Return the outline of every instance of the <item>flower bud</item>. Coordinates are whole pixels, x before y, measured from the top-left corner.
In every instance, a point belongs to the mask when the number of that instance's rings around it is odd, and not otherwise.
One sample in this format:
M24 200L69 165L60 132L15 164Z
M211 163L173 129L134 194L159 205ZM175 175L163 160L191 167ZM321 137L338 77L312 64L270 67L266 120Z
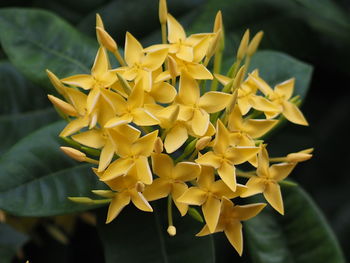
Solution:
M220 43L221 35L222 37L222 32L220 29L214 36L211 40L208 48L206 53L206 57L210 59L215 53L218 49Z
M48 95L48 97L52 104L58 108L61 111L65 114L69 116L77 116L78 114L74 107L68 103L52 95Z
M166 24L167 22L167 15L168 13L166 0L159 0L159 19L161 24Z
M205 136L201 138L196 142L196 149L199 151L203 149L210 143L211 139L211 137L209 136Z
M219 10L216 15L214 23L213 33L214 32L216 33L221 30L222 32L223 28L223 25L222 14L221 10Z
M167 231L170 236L175 236L176 234L176 228L172 225L168 227Z
M65 88L66 88L59 79L56 75L47 69L46 72L50 80L50 81L55 88L59 94L64 95L65 95Z
M237 53L237 59L239 60L243 60L243 59L246 54L246 53L248 47L249 39L249 29L247 29L244 34L241 40Z
M86 157L85 153L84 153L80 151L70 147L65 147L63 146L59 148L67 155L73 159L79 161L79 162L83 162L86 161Z
M309 148L311 149L306 149L302 151L295 153L291 153L286 156L286 161L289 162L296 163L306 161L310 159L314 155L310 154L313 152L313 148Z
M155 142L154 151L154 152L159 154L159 153L163 152L164 147L163 146L163 142L161 138L159 137L158 136Z
M103 46L108 50L113 53L117 51L118 48L116 43L114 39L102 28L100 27L96 27L96 33L98 37L99 41L99 43Z
M170 56L168 56L168 64L169 72L172 79L176 78L178 74L177 65L176 61Z
M259 31L253 38L250 43L247 49L247 56L252 56L256 51L257 50L260 43L262 39L264 33L262 32L264 31Z

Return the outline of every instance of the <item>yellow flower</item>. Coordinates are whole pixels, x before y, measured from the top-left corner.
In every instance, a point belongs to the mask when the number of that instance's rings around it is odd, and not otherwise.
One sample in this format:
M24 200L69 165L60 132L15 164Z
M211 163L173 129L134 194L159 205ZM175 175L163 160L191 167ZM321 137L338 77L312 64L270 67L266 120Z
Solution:
M296 165L295 163L285 163L275 164L269 167L269 158L268 153L265 147L262 148L258 155L258 161L257 176L252 176L248 181L246 185L248 188L240 197L246 197L254 195L258 193L262 193L269 204L278 212L283 215L284 213L284 209L282 197L280 187L278 182L284 179L289 175Z
M200 165L190 162L182 162L178 163L174 166L173 160L166 154L152 154L152 164L153 172L160 177L153 181L151 185L146 186L145 190L143 193L147 200L150 201L157 200L165 197L171 194L172 198L174 202L183 217L187 213L188 205L178 202L177 199L188 189L186 182L196 179L199 175L201 170Z
M175 54L176 57L182 60L189 62L197 62L197 63L203 59L207 51L210 42L210 38L211 34L193 34L187 38L185 31L179 22L172 16L169 13L167 17L168 35L168 40L170 44L169 51L170 54Z
M221 205L221 200L224 196L230 199L237 197L246 189L243 185L237 185L237 191L233 192L222 180L215 181L215 176L213 168L208 166L202 166L201 173L197 182L197 186L191 187L183 193L183 195L176 200L181 203L185 203L191 205L195 205L202 206L202 210L205 220L210 232L214 232L216 228L218 221L220 213Z
M259 76L258 70L254 70L253 72L249 74L248 78L238 87L237 99L237 103L242 115L246 115L252 107L260 111L277 110L280 108L265 98L261 96L256 95L257 89L258 89L252 78ZM221 84L225 85L224 86L232 84L234 80L228 77L219 74L215 74L215 76Z
M135 142L140 136L140 131L131 126L127 125L122 125L115 128L107 129L94 129L83 132L72 136L73 140L74 140L81 144L89 147L98 149L102 149L99 163L98 172L104 171L110 163L117 149L119 140L125 140L131 143Z
M130 201L140 210L148 212L152 212L153 210L151 206L145 198L142 193L143 184L136 179L135 177L131 176L121 176L105 182L114 191L106 190L95 190L92 192L106 198L111 198L107 216L106 223L109 223L117 217L124 207L128 205ZM137 168L133 166L130 170L131 173L135 173ZM100 175L95 169L95 172L99 177Z
M132 122L140 126L148 126L155 125L159 123L158 119L145 109L143 108L144 104L144 91L139 81L133 88L127 100L126 100L120 95L115 93L113 103L116 105L115 108L117 116L109 120L104 126L106 128L110 128L125 124Z
M123 175L129 174L132 167L136 167L136 173L132 175L138 178L138 180L146 184L151 184L153 180L151 171L148 162L148 158L151 154L154 148L154 145L158 135L158 129L138 139L132 143L122 139L118 140L117 154L121 157L115 161L107 168L103 174L100 179L103 181L107 181Z
M83 74L71 76L63 79L61 81L66 84L76 86L82 88L86 90L90 90L87 100L86 106L87 108L87 112L90 113L94 110L97 103L101 94L101 89L108 88L117 80L117 76L109 70L109 65L110 65L107 54L105 48L100 47L97 53L94 64L91 70L91 75Z
M259 147L239 146L230 146L230 133L222 123L219 119L217 125L217 130L216 137L214 141L213 151L210 151L199 157L196 162L202 165L210 166L217 169L219 176L232 191L236 191L236 178L235 165L237 165L245 162L251 158L259 151Z
M185 72L182 72L180 79L179 90L178 96L176 100L180 105L179 120L190 122L190 125L194 133L198 136L203 136L208 129L210 121L209 120L209 113L213 113L223 110L230 102L233 95L225 93L220 92L212 91L206 93L200 98L200 92L197 81L195 80Z
M264 80L259 77L252 76L252 79L256 84L261 91L268 97L270 101L278 107L278 109L273 108L267 109L269 110L264 110L265 114L268 118L272 118L276 116L281 113L282 113L285 118L291 122L296 124L303 125L307 126L308 124L305 118L302 113L296 105L289 101L293 94L294 89L295 79L293 78L276 85L273 90Z
M278 121L269 119L268 120L264 119L243 119L239 107L236 106L230 114L228 118L228 127L231 133L231 143L235 145L248 146L256 145L255 144L253 139L259 138L270 130L276 125Z
M250 219L256 216L267 204L260 203L245 205L241 206L235 205L227 198L223 197L222 202L222 206L220 216L216 227L215 232L224 232L228 240L238 253L240 255L242 255L243 249L242 225L241 221L245 221ZM196 236L204 236L211 233L207 224L203 228Z
M124 55L127 66L125 67L118 68L112 71L120 73L125 79L130 81L135 79L135 83L141 83L143 90L148 92L151 91L152 85L152 72L160 68L166 58L168 53L168 49L163 47L157 49L145 55L144 52L145 52L142 46L139 41L128 32L126 34L125 47L125 51Z

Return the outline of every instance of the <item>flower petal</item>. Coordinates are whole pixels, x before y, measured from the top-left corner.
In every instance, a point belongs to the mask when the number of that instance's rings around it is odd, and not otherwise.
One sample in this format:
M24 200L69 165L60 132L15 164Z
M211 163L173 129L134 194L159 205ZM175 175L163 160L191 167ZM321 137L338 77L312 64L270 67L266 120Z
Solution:
M77 75L71 76L60 80L63 82L63 83L74 86L79 87L86 90L92 89L95 83L95 82L94 78L90 75L85 74L81 74Z
M120 194L116 194L114 198L112 200L109 206L108 211L106 223L109 223L116 218L124 207L130 203L130 196L126 194L122 193Z
M101 152L98 169L98 172L101 172L105 170L110 163L114 155L115 151L115 147L111 140L107 140Z
M218 173L220 177L225 183L232 191L236 191L237 185L236 178L235 167L234 166L227 163L228 162L223 162L221 166L218 169Z
M206 192L201 189L197 187L191 187L185 191L177 200L178 202L185 203L191 205L197 205L199 206L203 204L207 199L207 192Z
M103 136L103 134L101 130L97 130L93 129L95 130L89 130L85 132L82 132L78 134L72 136L72 139L81 144L89 147L98 149L102 148L105 144L105 140Z
M85 127L89 124L89 119L84 117L85 118L78 118L68 123L64 129L62 131L59 136L64 137L70 136L72 134L80 130Z
M283 104L283 114L286 118L288 120L293 123L301 125L308 126L308 123L303 114L298 107L294 104L288 101L284 101Z
M256 176L252 176L248 181L246 184L247 189L243 192L240 196L244 198L247 197L260 193L262 193L265 189L265 185L264 181L260 178Z
M103 74L107 72L109 67L109 63L107 54L105 48L101 46L98 50L91 72L94 77L98 79L100 79L103 75Z
M268 203L277 211L281 214L284 215L284 207L281 192L280 187L278 183L272 183L272 182L267 184L264 192L263 193L264 196Z
M153 84L150 94L157 102L162 103L171 103L174 99L177 93L175 88L173 86L166 82L161 82L159 83Z
M136 162L137 176L140 181L148 185L152 183L153 179L151 170L149 166L148 159L148 158L144 156L140 156L135 162Z
M295 167L297 165L294 163L278 163L280 164L275 164L270 167L269 170L270 175L274 180L279 181L284 180L291 172Z
M162 178L171 178L174 166L172 158L169 155L165 154L159 154L153 153L152 156L152 168L154 173L158 176Z
M141 126L150 126L159 124L159 120L152 114L150 112L143 108L137 108L132 111L133 118L133 122L138 125Z
M244 129L248 135L249 134L252 138L259 138L265 134L273 128L278 122L278 120L273 120L255 119L250 119L244 122Z
M171 186L168 180L164 180L163 178L158 178L154 180L151 185L146 186L146 187L143 193L144 197L149 201L152 201L160 199L165 197L169 195L171 188Z
M196 163L198 163L202 165L210 166L214 168L219 168L221 164L221 157L218 156L213 153L215 152L210 151L201 156L197 159L196 158Z
M175 125L167 134L164 142L164 146L166 150L167 153L171 153L175 151L181 147L186 141L188 137L188 134L187 129L185 126L181 125Z
M232 98L232 95L227 93L212 91L208 92L207 92L199 99L199 103L198 106L203 109L207 112L210 113L214 113L220 111L226 107L230 102Z
M183 216L187 213L188 209L188 205L184 203L178 202L177 199L184 194L184 193L188 188L188 187L185 183L179 182L174 182L172 188L172 192L171 192L173 200L181 215L182 216Z
M135 164L133 160L129 158L120 158L115 161L108 167L100 178L101 181L107 181L126 174L131 167Z
M142 64L143 68L144 68L150 71L154 71L162 66L166 58L168 53L168 49L166 48L164 49L160 49L156 51L148 53L144 58L143 57Z
M213 79L213 77L210 71L202 64L191 63L187 65L187 71L190 76L195 79Z
M146 156L146 157L150 156L154 148L154 145L158 135L158 130L156 130L140 138L132 145L132 149L131 150L135 156Z
M190 162L180 162L175 166L174 171L173 178L184 182L190 181L198 177L200 173L201 169L200 165L196 163Z
M93 88L89 93L87 98L87 102L86 106L87 108L87 112L90 114L96 107L98 101L100 97L101 93L99 88Z
M214 233L217 225L220 213L221 205L221 203L219 199L212 197L214 196L209 195L206 201L202 206L202 209L205 220L211 233Z
M191 124L192 129L195 134L199 136L203 136L206 132L208 129L210 120L209 119L209 114L203 110L195 109L194 112Z
M125 46L125 60L128 66L130 67L134 65L136 63L140 62L140 61L143 56L143 48L139 41L133 36L128 32L126 33Z
M274 89L275 93L282 97L286 100L288 100L292 97L294 89L295 79L296 78L292 78L276 85Z
M224 232L226 236L231 244L233 246L240 256L242 255L243 251L243 243L242 228L242 224L238 221L233 221L226 225Z
M168 35L168 41L171 43L176 43L180 41L178 40L182 40L186 39L186 35L184 30L180 23L171 15L169 13L167 16Z
M141 192L136 192L138 191L135 190L131 191L131 200L136 207L141 210L147 212L153 212L153 210L151 206L146 199L142 194Z
M176 56L180 59L184 60L188 62L192 62L193 60L193 48L189 46L186 46L182 44L179 49L177 53L176 52Z
M200 96L200 92L197 81L187 73L184 70L181 74L180 78L179 89L178 97L181 103L182 104L186 105L191 106L196 104Z

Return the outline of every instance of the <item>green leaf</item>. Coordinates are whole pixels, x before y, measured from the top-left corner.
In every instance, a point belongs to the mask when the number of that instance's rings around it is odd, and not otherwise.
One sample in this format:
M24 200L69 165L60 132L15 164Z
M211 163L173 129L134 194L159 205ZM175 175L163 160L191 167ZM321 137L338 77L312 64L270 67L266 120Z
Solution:
M90 165L83 164L75 166L76 162L71 160L62 153L59 148L60 144L58 136L59 131L64 127L64 122L58 122L41 129L24 138L10 149L9 151L0 158L0 208L14 215L27 216L47 216L68 213L90 209L94 206L80 204L69 201L67 197L72 196L88 196L92 197L91 190L96 189L104 189L104 185L100 182L90 169Z
M21 138L31 132L45 125L58 119L58 116L49 102L44 91L26 80L8 61L0 61L0 138L7 138L2 141L0 148L0 155L8 149Z
M170 237L167 232L166 207L156 203L151 203L154 209L154 213L149 213L143 212L130 205L124 209L118 217L110 224L105 225L106 211L104 210L99 214L98 223L98 230L104 246L105 256L106 263L119 262L137 263L142 262L163 263L168 262L211 263L215 263L213 241L211 236L202 237L198 238L194 236L201 229L202 225L188 216L175 218L174 224L177 229L177 233L175 237ZM163 200L164 204L167 201Z
M8 225L3 223L0 223L0 254L1 262L4 263L11 263L15 255L20 247L26 242L27 242L28 238L27 236L17 231Z
M283 53L274 51L259 51L253 56L250 67L250 71L255 69L259 69L260 76L269 84L273 86L286 80L294 77L296 80L295 86L294 95L300 95L302 99L304 99L308 91L313 70L312 66Z
M43 10L20 8L5 8L0 11L0 38L1 44L5 52L12 64L22 72L28 78L39 85L48 87L52 90L51 86L44 70L49 69L61 78L74 74L85 73L89 73L97 50L97 45L92 40L81 34L59 17L49 12Z
M312 200L304 190L299 187L283 187L282 190L285 207L285 215L281 216L271 209L266 209L256 217L246 222L244 227L245 231L245 240L247 241L250 254L254 263L299 263L322 262L343 263L345 261L337 241L332 231L326 221L323 215Z

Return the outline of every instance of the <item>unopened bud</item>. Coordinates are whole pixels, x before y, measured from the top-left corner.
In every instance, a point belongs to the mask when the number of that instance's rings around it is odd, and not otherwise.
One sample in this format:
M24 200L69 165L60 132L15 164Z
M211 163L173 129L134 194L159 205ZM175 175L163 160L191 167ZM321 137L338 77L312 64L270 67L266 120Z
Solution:
M100 28L104 29L104 25L101 17L99 14L96 14L96 27L100 27Z
M114 39L102 28L100 27L96 27L96 33L98 37L99 41L99 43L103 46L108 50L113 53L117 51L118 48L116 43Z
M196 142L196 146L195 146L198 151L202 150L203 149L210 143L211 139L211 137L209 136L205 136L201 138Z
M288 154L286 158L287 162L289 162L296 163L305 161L309 160L312 156L312 154L300 153L290 153L292 154Z
M94 202L91 198L85 197L68 197L69 200L77 203L89 204L93 204Z
M73 159L79 161L79 162L83 162L86 161L86 154L76 149L69 147L65 147L63 146L59 148L67 155Z
M218 49L220 42L220 40L222 35L222 31L220 29L214 36L211 40L211 41L207 50L206 57L209 59L215 54Z
M137 182L135 187L137 192L141 192L141 193L145 190L145 186L144 183L143 183L139 181L140 182Z
M167 231L170 236L175 236L176 234L176 228L172 225L168 227Z
M161 24L166 24L167 20L167 15L168 13L166 0L159 0L159 19Z
M250 43L247 49L247 56L251 56L256 52L261 41L264 33L262 32L264 31L259 31L253 38Z
M78 114L74 107L68 103L52 95L48 95L48 97L52 104L58 108L61 111L65 114L69 116L77 116Z
M239 87L243 81L246 70L245 66L242 66L238 71L234 79L232 84L231 91L234 92L238 87L239 89Z
M214 23L213 33L214 31L215 33L221 30L222 32L223 28L223 23L221 10L219 10L216 15Z
M247 29L244 34L240 43L237 53L237 59L239 60L243 60L243 59L246 54L247 48L248 48L249 38L249 29Z
M2 210L0 210L0 223L5 223L6 221L6 215L4 211Z
M159 153L163 152L164 147L162 139L159 137L158 136L155 142L154 151L154 152L159 154Z
M175 60L175 59L170 56L168 56L168 62L169 72L172 79L176 78L178 74L177 65L176 61Z
M127 95L130 95L131 91L131 88L128 82L126 82L128 81L123 78L125 77L123 77L118 73L117 72L117 76L120 83L124 91Z
M65 93L65 88L66 88L59 79L56 75L49 70L47 68L46 72L50 80L50 81L55 88L59 94L64 95Z

